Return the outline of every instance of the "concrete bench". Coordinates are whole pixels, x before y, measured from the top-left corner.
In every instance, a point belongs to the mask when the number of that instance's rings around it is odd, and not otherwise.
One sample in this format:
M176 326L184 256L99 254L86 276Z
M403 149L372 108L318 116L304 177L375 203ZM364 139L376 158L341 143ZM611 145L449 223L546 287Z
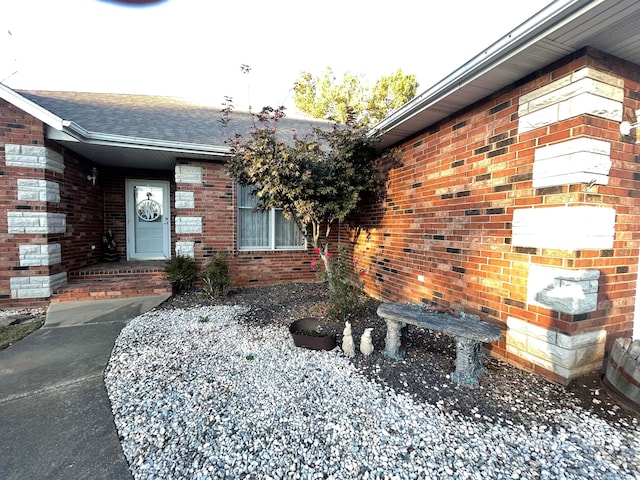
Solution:
M395 359L401 359L404 355L404 350L401 346L402 340L402 328L409 324L452 335L455 339L456 349L455 371L451 376L452 380L461 386L478 387L483 374L481 343L499 340L503 336L499 326L474 318L468 317L456 317L445 313L429 312L412 305L393 303L382 303L377 310L377 315L386 320L387 330L385 344L385 356Z

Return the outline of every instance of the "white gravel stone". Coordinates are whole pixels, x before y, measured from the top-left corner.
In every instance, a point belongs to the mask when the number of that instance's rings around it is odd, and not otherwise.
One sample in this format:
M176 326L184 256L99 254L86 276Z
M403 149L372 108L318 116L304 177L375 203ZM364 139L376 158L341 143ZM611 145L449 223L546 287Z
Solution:
M550 414L561 418L563 429L495 423L443 411L438 406L420 402L361 376L338 349L328 352L295 348L286 327L240 325L236 320L244 311L242 307L213 306L151 311L132 320L117 339L104 377L122 446L135 479L173 478L198 479L298 479L411 479L415 478L502 479L640 479L640 434L637 425L619 429L579 409L554 411Z

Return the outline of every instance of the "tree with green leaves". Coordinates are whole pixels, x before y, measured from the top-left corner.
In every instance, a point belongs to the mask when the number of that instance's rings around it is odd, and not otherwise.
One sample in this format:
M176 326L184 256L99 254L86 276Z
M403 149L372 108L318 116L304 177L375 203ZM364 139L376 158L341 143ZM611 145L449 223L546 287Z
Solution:
M241 185L254 187L254 194L258 199L260 209L282 208L285 217L292 219L307 236L324 264L330 288L332 290L330 254L328 241L332 227L355 210L361 198L367 193L380 194L385 183L377 162L380 155L375 146L376 140L367 136L365 130L351 123L334 125L329 129L314 128L310 134L302 138L294 134L290 141L285 141L278 133L278 122L285 116L282 108L265 107L256 117L258 121L248 137L237 136L231 141L234 153L227 163L227 172Z
M356 123L363 127L371 126L380 121L393 111L416 96L418 85L415 75L411 74L404 74L400 68L392 75L381 77L371 89L363 85L361 78L348 72L343 75L342 81L338 82L331 68L328 67L322 75L315 76L308 72L302 72L294 87L294 104L299 111L314 118L323 118L342 123Z

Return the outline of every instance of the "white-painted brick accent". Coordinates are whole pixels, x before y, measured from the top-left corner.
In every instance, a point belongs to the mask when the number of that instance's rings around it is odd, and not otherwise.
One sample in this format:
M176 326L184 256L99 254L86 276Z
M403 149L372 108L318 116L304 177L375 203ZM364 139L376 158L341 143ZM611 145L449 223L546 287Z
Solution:
M202 233L202 217L185 217L177 216L175 219L175 232L179 234L198 234Z
M622 117L623 109L622 102L598 96L591 93L583 93L572 98L568 101L559 103L559 121L565 120L583 114L588 114L618 122L622 121Z
M176 183L202 183L203 176L201 167L197 167L185 165L176 165L175 170L175 179Z
M10 280L11 298L15 299L30 298L43 298L50 297L55 289L60 288L67 285L67 276L66 271L49 276L13 277Z
M50 202L59 203L60 201L60 191L58 183L45 180L33 179L17 179L18 191L18 200Z
M42 146L6 144L5 147L5 155L6 165L10 166L30 168L47 169L59 173L64 173L64 157L59 153Z
M61 245L57 243L52 244L27 244L19 246L19 254L20 266L37 266L52 265L61 263Z
M606 336L606 330L585 333L571 336L558 332L551 331L539 326L533 326L526 322L509 316L507 322L507 351L521 358L541 367L558 374L566 379L571 379L593 370L601 368L604 355ZM535 331L536 335L531 334Z
M557 345L562 348L569 349L577 349L596 345L604 344L606 340L606 330L600 330L598 331L588 332L578 335L568 336L570 335L558 335L557 340Z
M602 208L590 206L578 206L572 207L562 206L543 208L528 208L518 209L514 211L512 226L512 244L516 246L558 249L572 251L583 249L609 249L613 247L615 216L615 210L611 208Z
M623 79L586 67L580 70L520 97L518 110L519 120L518 133L523 133L533 129L552 124L582 114L588 114L616 121L622 121L624 90Z
M30 234L39 234L62 233L66 233L66 215L62 214L42 212L16 211L7 211L8 221L8 233L19 234L25 233Z
M189 257L190 258L195 258L195 242L176 242L175 250L177 256Z
M191 209L195 208L194 192L186 191L175 191L175 208Z
M541 265L530 265L528 274L527 287L527 303L544 308L550 308L557 311L574 315L591 312L597 310L598 281L600 274L599 270L571 270Z
M611 147L609 142L583 137L540 148L535 151L535 159L533 169L533 188L579 183L592 183L606 185L611 165L610 151Z

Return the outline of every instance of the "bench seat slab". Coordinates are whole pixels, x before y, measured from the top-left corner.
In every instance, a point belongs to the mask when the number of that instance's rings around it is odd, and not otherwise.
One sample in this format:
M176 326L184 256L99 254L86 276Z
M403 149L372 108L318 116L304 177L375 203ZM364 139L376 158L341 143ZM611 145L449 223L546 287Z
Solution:
M460 336L474 340L478 342L490 342L498 340L502 337L502 333L499 327L488 322L476 319L455 317L444 313L428 312L411 305L392 303L383 303L377 308L377 313L380 317L418 326L432 330L441 331L448 334L456 336Z

